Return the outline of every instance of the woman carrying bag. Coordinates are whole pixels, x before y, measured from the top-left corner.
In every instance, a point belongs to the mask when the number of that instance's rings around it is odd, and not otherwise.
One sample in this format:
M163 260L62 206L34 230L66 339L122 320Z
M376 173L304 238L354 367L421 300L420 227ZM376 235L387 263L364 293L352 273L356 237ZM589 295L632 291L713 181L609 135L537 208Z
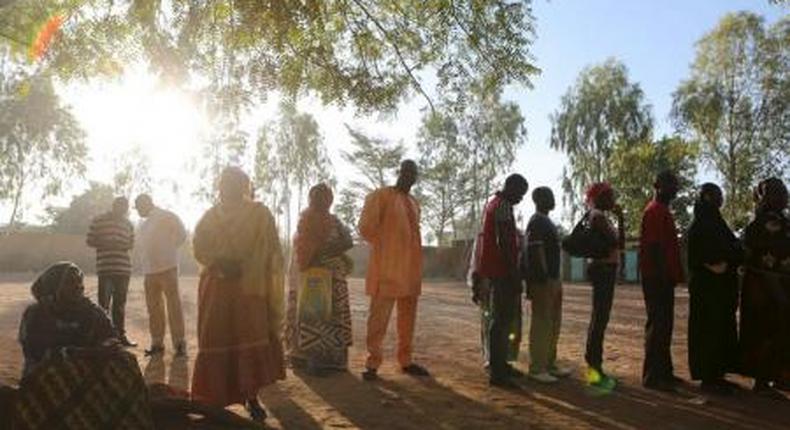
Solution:
M586 195L586 203L589 210L568 238L563 243L563 248L572 255L589 259L588 276L591 282L593 292L592 309L586 345L585 360L588 366L587 375L588 384L608 389L613 389L617 381L604 373L602 364L604 335L608 324L614 296L614 286L616 282L621 252L625 245L624 223L622 209L617 205L615 192L609 183L601 182L589 186ZM609 218L609 213L614 213L617 219L617 229Z

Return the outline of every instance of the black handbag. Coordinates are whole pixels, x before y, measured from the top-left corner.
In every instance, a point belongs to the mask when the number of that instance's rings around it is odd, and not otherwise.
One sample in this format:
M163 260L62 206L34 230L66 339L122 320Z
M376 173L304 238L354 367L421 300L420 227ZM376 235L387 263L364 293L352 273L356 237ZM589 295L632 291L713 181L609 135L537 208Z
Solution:
M576 225L570 234L562 240L562 248L569 254L574 257L587 258L603 258L607 256L611 250L605 234L592 228L590 221L590 212L588 211Z

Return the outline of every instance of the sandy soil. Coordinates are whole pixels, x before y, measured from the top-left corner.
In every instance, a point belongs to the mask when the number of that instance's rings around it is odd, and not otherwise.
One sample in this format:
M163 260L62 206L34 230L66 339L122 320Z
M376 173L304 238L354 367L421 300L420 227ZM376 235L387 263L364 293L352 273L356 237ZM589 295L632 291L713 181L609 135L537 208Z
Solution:
M374 383L363 382L359 375L364 361L364 324L367 313L362 281L352 280L351 289L355 344L352 351L350 372L323 378L315 378L289 373L287 380L262 390L261 397L271 414L267 424L272 428L305 429L334 428L391 429L416 429L605 428L628 429L662 428L681 429L724 428L769 429L790 428L790 403L757 397L745 390L750 381L740 378L731 378L745 388L743 392L731 398L701 397L695 383L686 384L681 395L659 394L642 389L638 383L641 370L644 312L640 289L633 286L619 286L606 341L605 368L622 382L613 393L600 393L587 388L581 380L583 349L589 311L590 287L573 285L565 286L564 314L559 356L564 363L576 370L572 378L548 387L528 380L519 382L523 389L515 392L490 388L481 366L479 347L479 317L464 285L456 283L427 283L421 300L414 359L431 370L433 379L415 379L399 373L394 365L393 330L388 335L387 360L381 371L382 381ZM28 278L16 276L6 278L0 285L0 383L16 384L21 367L21 354L16 338L19 316L30 300ZM193 360L173 360L170 351L160 361L142 358L142 348L148 344L147 321L141 279L134 279L130 291L127 316L130 336L142 345L135 349L147 379L187 388ZM686 328L687 294L679 288L673 351L678 376L688 378L686 359ZM195 357L196 278L183 278L181 284L189 336L191 358ZM95 297L95 277L87 281L88 293ZM519 367L526 368L526 336ZM529 327L525 319L525 335Z

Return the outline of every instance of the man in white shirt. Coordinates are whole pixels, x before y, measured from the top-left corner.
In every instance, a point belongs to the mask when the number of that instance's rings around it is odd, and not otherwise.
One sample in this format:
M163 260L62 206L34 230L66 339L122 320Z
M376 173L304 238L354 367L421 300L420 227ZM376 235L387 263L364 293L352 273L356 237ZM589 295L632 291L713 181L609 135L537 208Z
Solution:
M185 327L178 287L178 271L179 249L186 239L186 231L179 217L172 212L156 207L148 194L140 194L135 201L135 208L143 220L140 224L138 234L138 243L144 276L144 283L146 302L149 315L149 327L151 338L151 347L145 351L146 357L164 353L165 317L165 305L169 322L171 339L177 357L186 356Z

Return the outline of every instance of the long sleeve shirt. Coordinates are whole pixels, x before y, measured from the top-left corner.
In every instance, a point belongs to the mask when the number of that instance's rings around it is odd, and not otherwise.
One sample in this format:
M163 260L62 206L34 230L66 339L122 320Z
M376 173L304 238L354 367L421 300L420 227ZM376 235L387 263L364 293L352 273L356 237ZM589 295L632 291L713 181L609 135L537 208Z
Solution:
M147 275L159 273L178 267L180 246L185 242L187 235L182 222L175 213L155 207L140 224L138 232L138 242L143 273Z
M420 295L421 291L422 263L422 252L420 226L420 210L418 202L412 196L393 187L386 187L375 191L367 196L359 222L359 230L362 236L371 246L371 251L366 280L366 291L368 295L390 298L397 298Z
M111 213L105 213L94 218L89 229L86 240L87 245L96 249L97 260L96 267L98 275L112 274L131 275L131 261L129 253L134 244L134 230L130 221L125 217L116 216Z

